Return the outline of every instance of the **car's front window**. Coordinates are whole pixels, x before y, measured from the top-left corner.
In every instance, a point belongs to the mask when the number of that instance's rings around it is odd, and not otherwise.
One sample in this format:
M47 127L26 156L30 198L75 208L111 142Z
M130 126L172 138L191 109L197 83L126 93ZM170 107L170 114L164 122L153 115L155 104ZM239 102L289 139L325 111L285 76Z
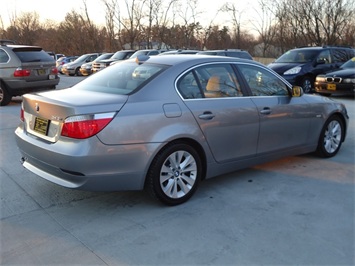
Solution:
M316 56L318 55L319 51L320 50L312 50L302 49L299 49L295 50L291 50L287 52L277 59L275 62L280 63L304 63L313 61Z
M168 67L164 65L150 64L146 63L142 64L138 64L135 62L121 62L123 63L116 64L111 67L107 68L84 80L73 87L75 89L91 91L126 95L130 94L137 89L142 85L145 84L165 69Z
M262 68L250 65L246 65L240 64L242 65L237 66L248 84L253 96L266 96L285 95L289 95L289 93L286 84L283 82L276 76L270 72Z

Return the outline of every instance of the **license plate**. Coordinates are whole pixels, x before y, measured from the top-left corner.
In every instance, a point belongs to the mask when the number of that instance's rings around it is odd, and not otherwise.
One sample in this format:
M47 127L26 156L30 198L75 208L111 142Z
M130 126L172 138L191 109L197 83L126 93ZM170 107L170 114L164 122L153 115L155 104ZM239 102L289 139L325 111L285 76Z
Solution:
M330 90L335 91L336 89L336 84L327 84L327 90Z
M38 74L41 75L45 75L46 73L47 72L43 69L38 69Z
M47 135L48 131L49 124L49 120L37 117L36 116L34 127L34 131L44 135Z

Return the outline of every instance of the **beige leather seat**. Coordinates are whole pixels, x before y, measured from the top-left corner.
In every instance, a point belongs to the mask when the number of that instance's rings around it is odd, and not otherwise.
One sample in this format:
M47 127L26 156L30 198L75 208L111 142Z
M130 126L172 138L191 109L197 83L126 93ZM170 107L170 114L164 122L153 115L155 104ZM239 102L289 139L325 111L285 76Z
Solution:
M220 77L218 76L211 76L209 79L207 84L206 87L205 97L208 98L213 98L222 97L224 96L221 91L220 84Z

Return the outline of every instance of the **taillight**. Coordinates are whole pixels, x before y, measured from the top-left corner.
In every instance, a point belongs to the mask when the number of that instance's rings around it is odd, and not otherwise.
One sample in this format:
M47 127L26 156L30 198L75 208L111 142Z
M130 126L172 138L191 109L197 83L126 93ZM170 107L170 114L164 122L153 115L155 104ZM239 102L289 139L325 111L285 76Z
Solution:
M103 113L105 114L85 115L75 116L69 117L65 120L62 128L61 135L67 137L79 139L83 139L88 138L95 135L100 132L103 128L107 126L114 117L115 113Z
M58 73L58 69L55 67L54 66L51 70L51 72L53 75L57 75Z
M31 72L29 69L27 69L17 68L14 72L14 77L25 77L30 76Z

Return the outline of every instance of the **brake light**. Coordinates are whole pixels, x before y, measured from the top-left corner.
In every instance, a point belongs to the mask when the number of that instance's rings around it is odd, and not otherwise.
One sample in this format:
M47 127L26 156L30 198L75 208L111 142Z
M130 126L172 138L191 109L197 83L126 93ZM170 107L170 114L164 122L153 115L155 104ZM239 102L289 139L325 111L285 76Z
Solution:
M29 69L27 69L17 68L14 72L14 77L25 77L30 76L31 72Z
M54 66L51 70L51 72L53 75L57 75L58 73L58 69L55 67Z
M85 115L75 116L69 117L65 120L62 128L61 135L67 137L79 139L83 139L91 137L98 133L109 124L114 117L115 113L104 113L106 114Z

